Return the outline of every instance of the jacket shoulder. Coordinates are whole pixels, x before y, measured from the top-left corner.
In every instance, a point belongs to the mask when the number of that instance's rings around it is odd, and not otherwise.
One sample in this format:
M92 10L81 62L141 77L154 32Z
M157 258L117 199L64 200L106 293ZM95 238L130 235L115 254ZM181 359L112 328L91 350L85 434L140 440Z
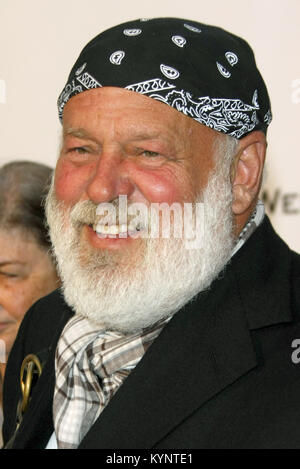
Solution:
M23 320L22 325L24 327L19 329L21 337L23 328L27 331L26 340L29 346L33 345L38 348L40 347L44 348L51 344L52 340L56 336L58 332L60 333L64 325L73 314L74 314L70 307L66 304L61 291L56 289L55 291L37 301L27 312Z
M300 255L292 251L291 256L291 270L290 274L291 292L291 305L293 310L293 314L294 318L300 320Z
M36 353L40 350L47 348L51 345L57 334L59 335L65 324L74 313L65 302L61 291L58 289L37 301L28 311L24 317L11 353L9 358L14 355L16 348L20 348L21 343L24 353Z
M292 262L292 267L294 275L298 278L300 278L300 254L297 253L293 251L291 252Z

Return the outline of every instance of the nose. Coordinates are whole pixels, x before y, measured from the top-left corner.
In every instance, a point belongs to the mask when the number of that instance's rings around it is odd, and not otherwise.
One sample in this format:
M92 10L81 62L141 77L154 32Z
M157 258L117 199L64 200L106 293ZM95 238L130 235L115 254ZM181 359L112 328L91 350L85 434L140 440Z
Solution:
M87 190L88 198L97 204L111 201L115 199L120 195L125 195L130 196L134 190L134 186L127 171L122 152L120 149L112 148L104 148L96 164L91 177L88 183Z

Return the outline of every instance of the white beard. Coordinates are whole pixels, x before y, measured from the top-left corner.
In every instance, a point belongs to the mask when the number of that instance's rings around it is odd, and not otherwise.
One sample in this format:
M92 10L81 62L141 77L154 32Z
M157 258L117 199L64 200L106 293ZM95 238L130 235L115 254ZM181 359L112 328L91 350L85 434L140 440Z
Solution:
M230 259L234 244L232 207L232 191L229 179L230 160L223 155L222 162L217 163L217 167L201 197L204 204L205 216L204 230L199 249L186 249L185 239L141 239L134 241L136 248L116 254L112 252L96 250L80 237L81 229L71 221L71 210L56 200L52 184L47 200L46 209L51 238L63 286L63 291L66 302L77 314L88 318L99 327L128 334L140 331L175 313L200 292L208 288Z

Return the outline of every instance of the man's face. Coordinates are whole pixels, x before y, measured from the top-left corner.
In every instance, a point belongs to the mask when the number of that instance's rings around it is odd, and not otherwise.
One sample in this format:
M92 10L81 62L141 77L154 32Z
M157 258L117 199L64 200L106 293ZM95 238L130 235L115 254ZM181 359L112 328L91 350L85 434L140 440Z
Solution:
M89 318L100 327L131 333L152 325L176 312L200 291L208 287L230 258L233 245L232 190L229 176L232 152L224 145L216 152L215 144L216 133L163 104L135 93L115 88L103 88L82 93L70 100L64 110L64 138L54 180L47 198L46 211L66 301L77 313ZM118 201L119 196L127 196L128 208L137 203L147 206L157 203L166 205L203 202L204 217L199 249L187 249L184 238L144 238L139 231L135 237L104 237L95 231L95 209L100 204ZM109 228L118 231L118 225Z
M110 202L117 199L119 195L126 195L128 203L142 203L148 206L152 203L166 203L170 205L174 203L194 202L207 183L209 173L213 166L213 144L216 132L200 124L163 104L133 92L117 88L102 88L82 93L72 98L67 104L64 110L63 127L63 144L56 171L55 184L56 198L69 208L80 201L90 200L96 204ZM91 226L85 225L82 230L82 241L97 249L120 250L134 246L137 240L129 236L121 238L99 237Z

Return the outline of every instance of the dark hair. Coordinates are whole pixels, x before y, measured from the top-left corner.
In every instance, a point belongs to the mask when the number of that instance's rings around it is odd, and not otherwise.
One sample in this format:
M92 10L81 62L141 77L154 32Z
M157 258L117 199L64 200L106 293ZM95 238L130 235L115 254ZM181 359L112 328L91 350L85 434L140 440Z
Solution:
M10 229L15 228L23 229L33 235L40 247L49 248L50 244L45 224L44 199L48 191L52 173L52 169L45 165L27 161L16 161L0 167L0 228Z

